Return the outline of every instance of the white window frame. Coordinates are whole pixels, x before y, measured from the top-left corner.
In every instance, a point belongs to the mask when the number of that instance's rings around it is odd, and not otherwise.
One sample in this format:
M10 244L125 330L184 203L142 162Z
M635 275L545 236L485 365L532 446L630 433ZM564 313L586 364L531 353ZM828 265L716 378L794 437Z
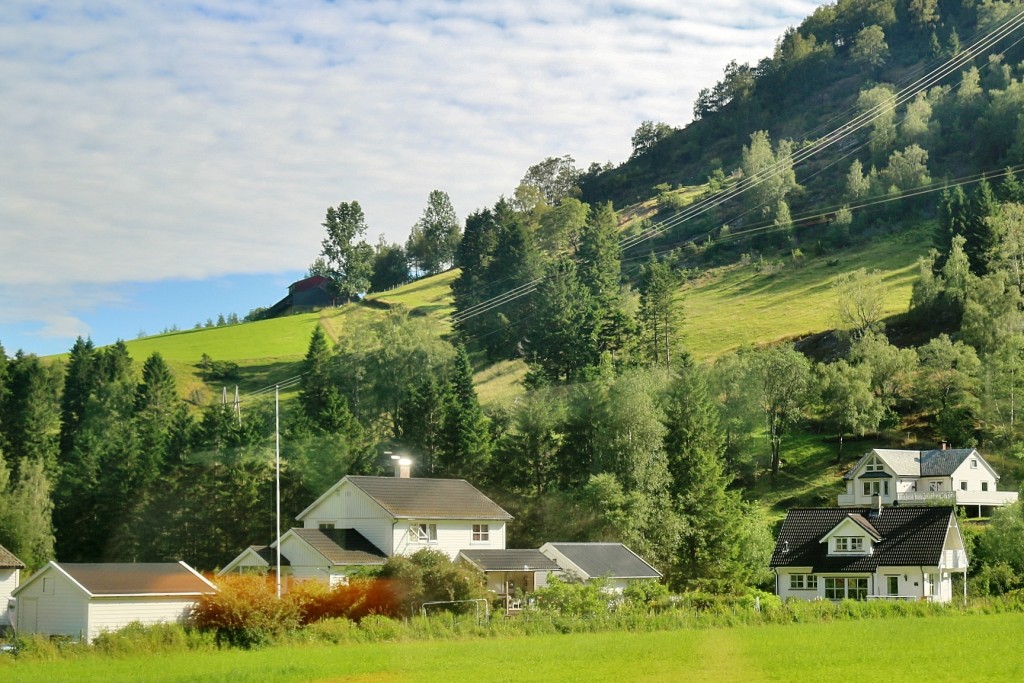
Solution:
M472 542L477 543L482 543L489 542L489 524L472 524Z
M818 578L816 574L790 574L790 590L812 590L816 591L818 587Z
M868 577L825 577L825 595L826 599L836 601L844 599L862 600L866 600L868 595Z
M432 523L413 524L410 528L410 535L415 542L426 543L437 543L437 525Z
M866 472L884 471L884 466L879 460L876 455L866 466L865 469Z
M977 469L978 467L978 463L977 459L972 458L970 467L972 468L970 469Z
M864 551L864 541L863 537L857 536L838 536L834 538L834 548L836 553L860 553Z

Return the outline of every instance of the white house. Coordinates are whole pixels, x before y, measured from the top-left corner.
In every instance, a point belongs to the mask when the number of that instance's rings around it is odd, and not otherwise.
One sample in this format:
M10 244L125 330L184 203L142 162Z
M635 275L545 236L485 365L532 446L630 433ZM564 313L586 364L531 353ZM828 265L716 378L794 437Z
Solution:
M873 495L879 495L884 505L920 505L940 502L976 508L979 516L987 509L1012 503L1018 499L1018 492L997 491L999 476L976 449L939 449L923 451L887 449L874 449L863 456L845 476L846 491L838 496L839 506L869 506Z
M953 508L947 507L878 507L872 508L827 508L790 510L781 527L770 565L776 575L776 592L783 599L902 599L947 602L952 599L952 573L967 573L968 560Z
M549 542L541 546L540 552L554 562L566 573L585 581L601 577L608 579L613 590L620 592L632 582L639 580L658 579L662 577L661 573L630 549L621 543L582 542L578 543Z
M397 477L345 476L297 516L302 527L289 530L281 539L282 556L288 559L289 575L294 579L314 579L335 583L347 576L351 567L381 564L391 555L410 555L425 548L443 552L453 559L464 549L505 549L506 525L512 516L465 480ZM222 574L258 566L264 561L251 549L247 549L223 568Z
M133 622L145 624L183 621L201 596L216 591L216 587L185 563L57 563L51 561L14 591L16 628L19 633L38 633L48 635L64 635L90 642L102 632L117 630Z
M20 571L25 568L25 564L0 544L0 633L13 625L13 614L10 609L12 593L18 588L20 580Z

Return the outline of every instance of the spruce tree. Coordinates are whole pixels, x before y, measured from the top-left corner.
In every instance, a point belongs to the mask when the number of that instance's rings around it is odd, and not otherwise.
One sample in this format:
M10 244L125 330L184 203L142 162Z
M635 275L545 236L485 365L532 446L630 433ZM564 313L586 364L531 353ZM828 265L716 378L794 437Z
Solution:
M442 451L438 468L445 474L475 480L480 478L487 467L491 452L489 421L481 409L473 382L473 373L468 355L464 347L459 346L453 362L447 399L442 420Z

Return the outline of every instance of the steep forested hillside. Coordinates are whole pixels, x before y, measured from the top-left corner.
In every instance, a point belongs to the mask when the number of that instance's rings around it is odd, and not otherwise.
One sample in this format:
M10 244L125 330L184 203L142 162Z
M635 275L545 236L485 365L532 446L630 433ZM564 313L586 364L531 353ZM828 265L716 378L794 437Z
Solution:
M55 553L63 560L183 560L210 569L272 533L273 384L286 390L281 430L285 511L294 515L342 474L383 472L389 451L412 455L418 476L465 476L515 513L509 544L526 548L547 540L622 540L660 566L674 587L727 591L764 581L771 519L791 504L830 504L845 466L868 444L931 447L940 440L983 447L1011 487L1020 481L1018 399L1024 387L1024 192L1015 172L1024 159L1024 6L996 0L844 0L823 7L781 38L774 55L755 66L733 64L696 102L696 121L682 129L647 121L637 129L631 160L581 171L570 157L549 158L530 168L513 194L467 216L459 240L444 193L435 194L405 248L355 242L365 227L357 201L327 209L325 249L310 271L332 278L341 297L407 280L411 269L446 273L319 313L140 340L99 350L83 339L58 364L0 352L0 541L35 567ZM991 539L1013 538L1015 509L978 540L978 565L998 574L1000 590L1024 584L1024 566ZM220 401L222 387L240 385L241 404Z

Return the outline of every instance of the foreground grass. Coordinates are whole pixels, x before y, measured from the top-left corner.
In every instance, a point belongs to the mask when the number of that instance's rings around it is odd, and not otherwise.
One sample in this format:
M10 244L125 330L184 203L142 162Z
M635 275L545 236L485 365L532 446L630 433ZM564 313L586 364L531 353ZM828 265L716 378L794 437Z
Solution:
M1018 681L1024 673L1024 650L1014 635L1024 629L1024 613L987 615L957 615L923 618L892 618L801 624L679 630L643 633L624 632L389 643L273 647L257 651L229 650L118 658L89 657L53 662L26 662L0 659L0 679L23 681L187 681L236 683L240 681L444 681L717 681L816 681L845 680L862 656L883 667L887 678L938 681ZM985 656L977 656L976 643L985 643Z

